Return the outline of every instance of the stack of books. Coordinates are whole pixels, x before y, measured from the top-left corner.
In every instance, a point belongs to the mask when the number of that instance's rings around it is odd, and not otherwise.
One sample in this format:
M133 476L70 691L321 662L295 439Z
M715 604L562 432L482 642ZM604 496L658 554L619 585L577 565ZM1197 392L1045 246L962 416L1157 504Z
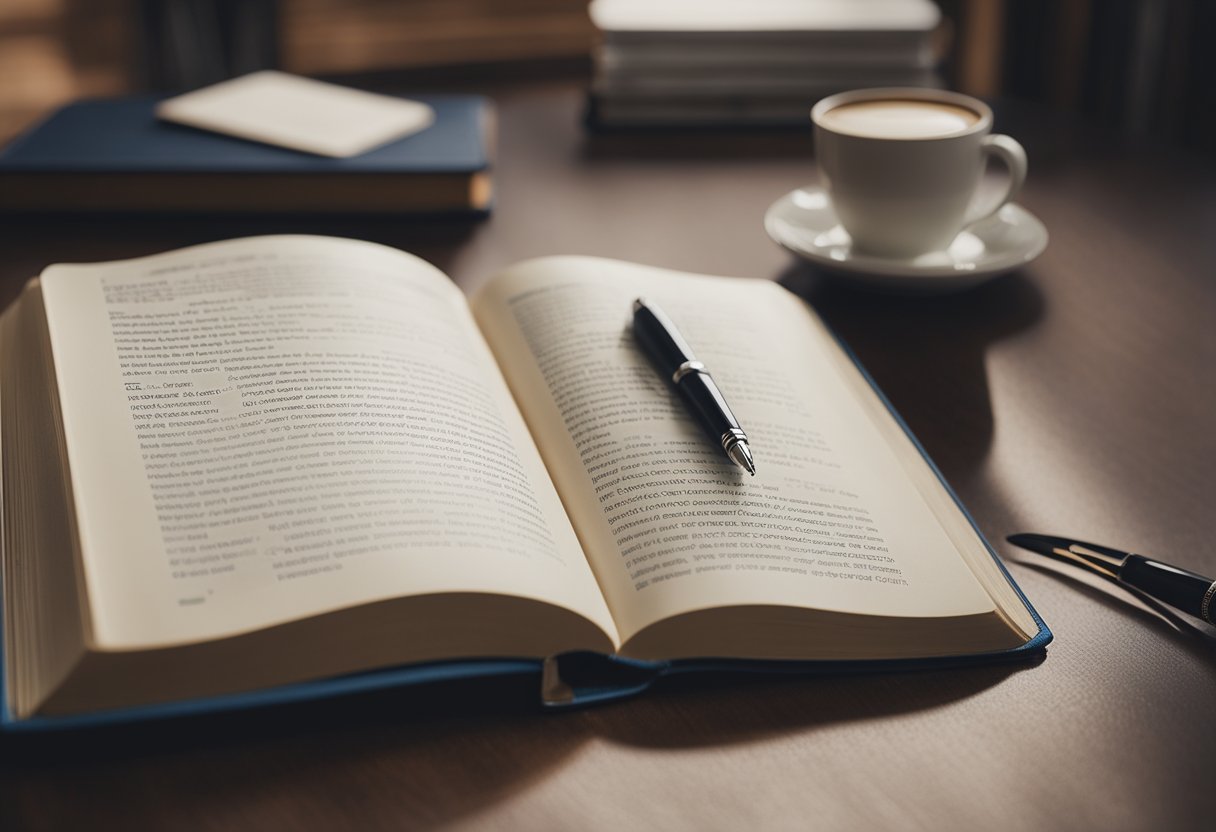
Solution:
M807 123L812 103L825 96L850 89L889 86L940 86L932 40L941 18L932 0L756 0L746 3L716 0L593 0L589 13L601 36L596 51L589 120L593 126L780 125Z

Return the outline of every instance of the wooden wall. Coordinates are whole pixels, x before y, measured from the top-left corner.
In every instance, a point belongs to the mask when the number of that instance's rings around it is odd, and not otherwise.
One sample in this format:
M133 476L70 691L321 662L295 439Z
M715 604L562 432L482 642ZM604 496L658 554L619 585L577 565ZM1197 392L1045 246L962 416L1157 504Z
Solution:
M304 74L375 72L405 67L586 55L595 37L584 0L286 0L282 4L282 59L285 69Z
M417 67L586 56L595 38L584 0L0 0L0 142L62 102L84 95L110 94L149 86L178 87L187 82L170 67L195 36L194 53L223 52L215 36L192 29L192 21L212 20L211 5L247 21L255 7L269 15L263 24L273 45L270 64L307 75L367 74ZM1211 0L937 0L952 23L945 69L953 87L981 96L1025 98L1084 113L1129 135L1166 137L1215 153L1216 103L1216 3ZM192 77L200 84L225 76L223 60ZM165 24L166 7L181 13L173 25Z

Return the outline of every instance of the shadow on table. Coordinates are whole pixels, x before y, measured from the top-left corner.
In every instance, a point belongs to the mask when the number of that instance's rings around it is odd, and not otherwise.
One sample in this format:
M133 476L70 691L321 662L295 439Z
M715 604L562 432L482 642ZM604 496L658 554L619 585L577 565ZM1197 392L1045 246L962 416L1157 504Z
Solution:
M51 828L87 827L99 810L114 829L147 824L154 818L175 820L205 816L217 829L230 822L267 828L390 826L406 816L414 826L437 827L505 802L542 781L586 744L600 738L643 747L703 747L746 742L838 724L933 709L973 696L1007 678L1017 668L1005 665L954 671L780 679L707 674L664 682L644 696L604 706L554 714L538 712L538 677L466 680L308 704L66 733L0 737L0 822L10 815L17 827L34 819Z
M1036 663L1006 663L955 670L782 678L763 676L740 679L739 675L687 676L659 681L646 695L617 707L586 711L596 733L625 744L655 748L707 747L754 742L775 736L809 732L837 725L933 710L977 695Z
M66 732L0 735L0 790L27 802L50 802L61 825L72 826L72 803L56 803L56 794L73 793L84 806L104 798L120 816L124 805L139 805L141 818L161 806L175 813L219 805L263 805L279 793L360 793L371 776L399 790L398 803L425 802L437 821L471 813L527 787L596 736L641 746L686 747L755 741L767 736L942 707L993 687L1026 665L1003 664L957 670L783 678L745 674L697 674L661 681L643 696L568 712L540 713L540 681L533 673L505 679L460 680L307 703Z
M993 439L993 416L984 355L992 344L1034 326L1044 313L1044 300L1036 286L1019 271L972 289L947 295L900 296L856 290L809 264L797 263L784 270L778 282L810 302L826 322L850 348L941 469L947 474L970 473L986 455Z
M0 828L91 828L100 817L107 828L191 827L191 818L206 818L208 828L387 828L440 826L509 799L559 765L589 737L579 720L551 719L537 712L538 678L528 674L517 677L461 681L248 711L55 734L0 735Z

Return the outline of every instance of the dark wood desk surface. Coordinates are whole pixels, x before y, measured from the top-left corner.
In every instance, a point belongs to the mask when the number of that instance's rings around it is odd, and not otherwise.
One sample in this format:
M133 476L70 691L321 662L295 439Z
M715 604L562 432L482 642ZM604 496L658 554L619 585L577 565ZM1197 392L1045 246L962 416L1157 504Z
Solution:
M533 680L448 685L321 704L68 736L0 737L0 828L356 829L421 827L631 829L635 828L1210 829L1216 756L1216 652L1210 632L1182 631L1135 601L1008 547L1004 535L1027 530L1067 533L1157 554L1211 574L1216 568L1216 175L1211 166L1170 154L1100 148L1089 133L1032 113L998 110L998 126L1024 140L1032 171L1021 201L1049 227L1052 243L1033 266L968 293L939 298L893 299L852 293L797 265L766 238L759 220L770 201L816 175L801 141L754 139L748 153L721 139L587 141L578 125L579 91L569 84L521 87L500 95L499 198L493 218L479 225L378 220L7 220L0 228L0 291L6 304L24 280L51 262L121 258L243 234L300 231L367 237L421 253L472 291L497 269L527 257L558 252L603 255L693 271L781 278L808 297L852 345L948 477L1057 636L1040 666L868 677L671 684L633 701L557 716L535 712Z

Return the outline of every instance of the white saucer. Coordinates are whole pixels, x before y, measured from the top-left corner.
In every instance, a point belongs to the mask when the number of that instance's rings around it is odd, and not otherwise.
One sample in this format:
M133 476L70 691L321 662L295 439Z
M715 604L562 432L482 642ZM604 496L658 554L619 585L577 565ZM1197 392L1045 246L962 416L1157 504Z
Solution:
M907 259L893 259L853 252L850 237L839 224L824 190L820 186L809 185L786 194L772 204L766 213L764 223L767 233L778 244L817 265L874 289L904 292L948 291L970 287L1031 262L1045 249L1049 235L1042 223L1024 208L1012 203L1004 206L994 215L969 226L958 235L948 249Z

